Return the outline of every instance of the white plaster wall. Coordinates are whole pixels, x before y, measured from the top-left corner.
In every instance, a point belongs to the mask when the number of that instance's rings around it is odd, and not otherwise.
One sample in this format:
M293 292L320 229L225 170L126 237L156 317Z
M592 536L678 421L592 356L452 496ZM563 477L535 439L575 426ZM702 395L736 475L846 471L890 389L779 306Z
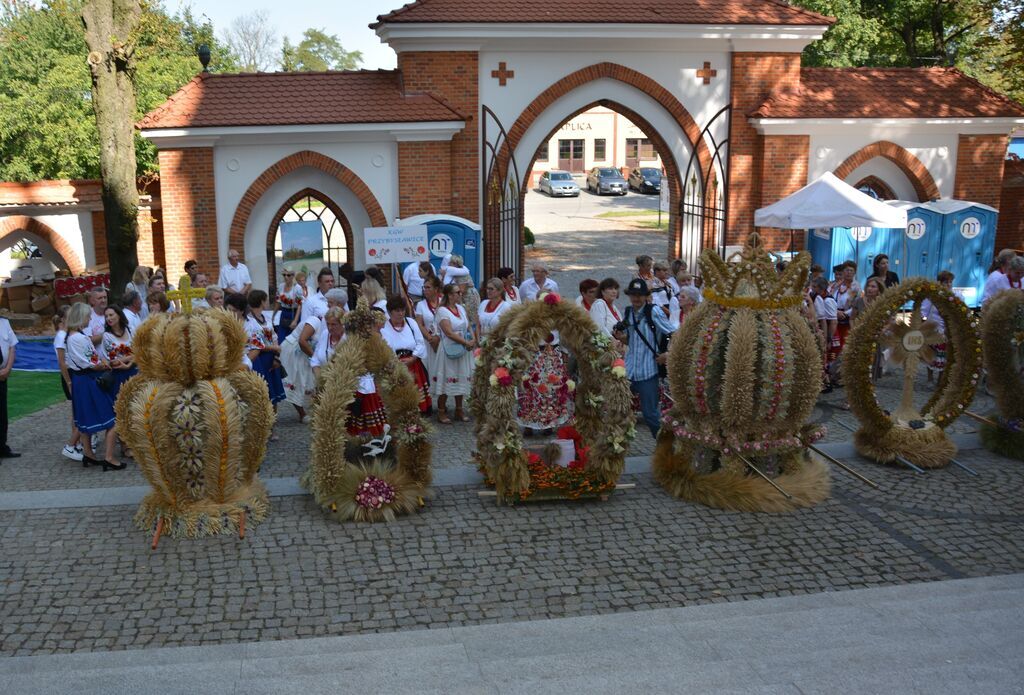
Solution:
M311 187L321 192L336 202L350 222L353 233L353 245L349 252L354 268L364 269L362 229L371 226L369 214L355 194L338 180L317 169L304 166L281 178L270 187L253 208L246 229L243 255L247 262L254 288L266 289L269 285L269 266L266 261L267 231L280 207L293 195L303 188ZM222 239L221 244L226 243L226 239Z
M884 140L900 145L920 160L931 174L943 198L953 196L958 138L957 133L926 129L916 131L876 126L870 129L846 127L844 131L825 134L813 134L810 139L809 166L809 180L815 180L826 172L832 172L850 156L869 144ZM878 175L895 188L897 184L886 177ZM851 178L847 182L854 183L861 177ZM917 200L911 188L911 200ZM877 157L875 161L889 161Z
M391 141L307 142L286 143L219 144L214 147L214 162L217 223L219 254L218 266L226 262L231 223L236 210L247 189L264 171L287 156L306 150L320 153L337 161L348 168L366 184L381 206L388 222L398 215L397 156L397 142ZM357 215L351 205L336 197L335 199L353 224L353 236L362 237L363 222L356 223ZM255 214L250 217L246 235L246 259L263 263L265 259L265 238L261 243L258 255L249 255L249 232L254 223ZM275 206L271 216L286 199L308 184L296 179L288 192ZM262 228L264 233L271 220L267 219ZM324 179L335 180L325 174ZM321 189L324 194L331 195L328 191Z
M60 213L42 214L34 214L30 211L20 210L11 214L29 217L48 226L59 236L65 240L84 261L87 267L95 265L95 260L91 211L69 211ZM52 247L40 238L27 235L23 235L32 239L45 252ZM4 242L10 241L12 245L17 239L12 237ZM4 274L4 270L0 269L0 275ZM59 253L54 256L59 258Z
M3 243L6 247L0 253L0 277L7 278L11 276L11 271L26 265L33 267L33 277L39 279L53 275L57 269L67 269L68 265L52 246L37 235L30 233L25 233L18 236L13 235L6 238ZM36 245L42 254L42 258L31 258L27 259L10 257L14 246L21 238L26 238Z

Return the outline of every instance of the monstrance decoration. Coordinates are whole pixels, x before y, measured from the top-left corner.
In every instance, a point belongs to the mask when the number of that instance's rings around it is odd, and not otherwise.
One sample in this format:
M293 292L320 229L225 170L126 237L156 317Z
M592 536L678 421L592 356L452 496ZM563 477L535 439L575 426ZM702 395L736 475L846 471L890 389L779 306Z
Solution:
M1004 456L1024 460L1024 351L1024 292L1016 288L1001 292L991 299L982 312L982 336L984 363L988 388L995 398L997 410L981 423L980 438L987 449Z
M854 324L844 348L842 371L851 410L862 426L854 435L854 444L860 454L882 463L908 462L921 468L938 468L948 465L956 455L956 447L945 433L945 428L960 416L972 401L979 374L981 347L975 324L965 304L952 292L938 283L922 278L911 278L899 286L890 288L870 304ZM903 371L901 400L891 414L878 403L871 375L875 353L881 347L891 351L889 362ZM934 358L934 345L946 343L946 365L939 376L936 389L920 409L914 404L914 384L920 367L930 364ZM945 335L932 323L921 318L921 304L928 298L945 321ZM900 315L908 302L912 304L909 319L901 320Z
M364 298L360 298L356 309L344 316L346 335L322 371L311 421L312 437L310 466L300 482L313 493L316 502L339 521L377 522L394 520L397 516L415 511L428 494L432 478L431 467L432 448L428 438L429 431L419 412L419 393L409 371L379 334L381 313L372 311ZM385 407L388 422L382 437L350 436L345 425L361 376L370 372Z

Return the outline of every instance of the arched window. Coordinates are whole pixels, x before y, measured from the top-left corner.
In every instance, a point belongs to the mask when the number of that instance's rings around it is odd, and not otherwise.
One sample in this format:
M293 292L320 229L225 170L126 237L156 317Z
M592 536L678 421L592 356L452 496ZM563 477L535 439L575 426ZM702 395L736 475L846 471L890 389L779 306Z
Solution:
M894 200L898 198L890 186L876 176L871 175L864 178L854 186L858 190L878 200Z
M286 261L281 231L282 223L320 221L322 252L288 262L289 268L298 263L315 282L316 274L325 264L337 272L339 265L350 261L351 237L351 227L345 215L333 201L310 189L304 189L287 201L278 212L270 229L272 244L268 245L268 261L271 268L271 286L275 290Z

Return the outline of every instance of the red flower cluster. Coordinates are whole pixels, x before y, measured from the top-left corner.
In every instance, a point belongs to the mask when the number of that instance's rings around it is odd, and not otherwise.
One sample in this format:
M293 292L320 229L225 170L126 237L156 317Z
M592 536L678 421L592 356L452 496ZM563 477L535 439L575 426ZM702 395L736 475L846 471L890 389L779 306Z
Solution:
M385 505L393 502L395 498L395 491L394 487L382 479L375 476L368 476L360 485L357 491L355 498L356 503L361 507L365 508L380 509Z

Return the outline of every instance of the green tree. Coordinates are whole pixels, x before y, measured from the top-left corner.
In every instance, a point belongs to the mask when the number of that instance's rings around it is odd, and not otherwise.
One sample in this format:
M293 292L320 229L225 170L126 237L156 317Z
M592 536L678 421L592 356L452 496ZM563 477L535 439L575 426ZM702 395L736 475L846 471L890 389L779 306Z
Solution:
M322 29L310 28L304 31L302 40L294 47L286 36L282 46L281 69L287 71L309 71L348 70L358 68L362 61L361 51L346 51L335 34L328 34Z
M80 15L82 0L50 0L37 7L24 0L0 0L0 180L25 181L50 178L97 178L99 174L99 142L92 103L90 71L85 59L88 54ZM168 14L158 2L145 3L135 44L136 86L137 100L136 119L157 106L200 71L196 50L199 43L211 45L211 69L237 70L237 59L216 39L209 19L196 17L188 7L175 15ZM155 148L136 135L137 170L141 174L156 170Z

